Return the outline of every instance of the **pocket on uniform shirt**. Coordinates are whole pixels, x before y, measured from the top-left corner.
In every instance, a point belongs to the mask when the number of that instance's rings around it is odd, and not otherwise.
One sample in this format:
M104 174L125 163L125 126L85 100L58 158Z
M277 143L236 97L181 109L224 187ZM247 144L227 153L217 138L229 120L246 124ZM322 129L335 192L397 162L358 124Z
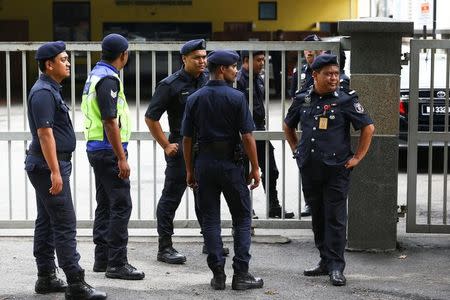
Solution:
M183 91L180 95L179 100L179 101L181 104L185 104L187 101L188 96L189 98L189 93L185 94L184 93Z

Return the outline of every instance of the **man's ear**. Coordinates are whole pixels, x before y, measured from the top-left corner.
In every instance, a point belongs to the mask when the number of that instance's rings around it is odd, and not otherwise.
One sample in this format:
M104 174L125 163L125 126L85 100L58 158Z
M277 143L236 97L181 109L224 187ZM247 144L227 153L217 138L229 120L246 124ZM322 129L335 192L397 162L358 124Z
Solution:
M52 60L48 59L50 60L46 60L45 65L47 70L53 70L53 65Z

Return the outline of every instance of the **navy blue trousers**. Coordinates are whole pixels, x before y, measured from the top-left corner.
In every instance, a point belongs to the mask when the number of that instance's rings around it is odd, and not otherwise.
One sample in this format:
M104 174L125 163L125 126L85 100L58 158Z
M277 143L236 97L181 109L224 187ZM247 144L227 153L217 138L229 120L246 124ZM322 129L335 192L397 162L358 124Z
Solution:
M203 222L202 226L205 243L208 250L207 262L209 267L213 269L218 266L225 266L225 258L223 255L223 245L221 237L220 194L223 192L232 217L232 223L234 231L234 247L233 268L236 273L247 272L251 256L249 252L251 241L251 204L249 192L244 175L244 169L242 165L228 160L219 160L200 154L195 163L195 175L198 185L198 205L203 217Z
M78 264L80 256L76 249L76 217L71 197L70 180L72 165L70 161L59 161L60 172L63 180L63 190L57 195L53 196L48 192L51 186L50 171L44 158L30 155L26 155L25 166L29 179L36 191L36 197L37 215L35 223L34 240L34 247L33 251L36 259L37 268L39 272L45 272L55 269L55 249L58 260L58 265L62 268L66 275L76 273L83 269Z
M269 174L269 202L270 208L275 208L279 206L278 195L276 183L279 176L279 171L278 171L274 155L274 148L271 142L269 142L268 163L268 171L266 168L266 158L265 160L266 152L266 145L265 141L258 140L256 142L258 161L259 165L261 169L261 181L264 188L267 194L266 182L265 178L266 174Z
M182 140L175 140L170 143L178 142L179 146L179 149L176 155L171 157L165 155L166 164L165 175L165 179L163 191L158 203L157 210L157 227L158 235L162 237L169 237L173 235L173 228L174 230L173 222L177 208L179 207L182 197L187 187L186 180L186 171L182 147ZM202 216L198 208L196 193L194 193L195 210L198 221L201 227L202 221Z
M351 171L342 166L332 166L326 165L321 161L310 159L300 170L301 172L302 182L305 199L308 199L311 208L312 224L314 234L315 244L319 251L321 259L320 264L327 267L329 271L336 270L344 271L345 263L344 254L346 242L347 208L347 199L349 187Z
M100 263L107 263L108 266L121 266L127 262L128 224L132 209L132 204L130 192L130 183L129 179L122 179L118 177L119 172L117 158L112 150L101 150L97 151L87 152L89 161L94 170L96 186L96 198L97 206L95 212L95 217L93 231L93 240L95 244L95 260Z

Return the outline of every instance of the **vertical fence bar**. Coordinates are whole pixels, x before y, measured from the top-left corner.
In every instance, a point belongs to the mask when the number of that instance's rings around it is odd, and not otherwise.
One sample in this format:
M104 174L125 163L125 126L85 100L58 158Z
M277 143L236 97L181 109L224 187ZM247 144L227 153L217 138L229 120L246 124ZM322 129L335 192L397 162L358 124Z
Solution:
M156 219L157 197L157 170L156 161L157 155L156 157L157 147L157 141L153 139L153 175L154 179L153 188L153 218ZM151 69L152 79L152 95L154 94L156 87L156 56L155 51L151 51L151 59L152 65Z
M28 131L27 126L27 80L26 55L26 51L22 51L22 94L23 102L22 100L23 110L23 129L24 131ZM29 217L28 214L28 209L29 205L28 200L28 186L27 175L25 171L24 174L24 181L25 197L24 202L25 200L25 218L27 221ZM24 153L25 153L27 146L27 142L28 141L24 140Z
M253 77L253 52L251 49L249 52L249 56L248 60L249 66L248 72L249 76L249 94L248 92L249 97L248 102L249 100L249 108L251 116L253 117L254 104L253 101L253 92L254 88L253 87L254 83L252 79ZM253 207L253 190L250 190L251 206L252 212L252 214L254 210ZM249 165L248 167L250 171L251 170L250 161L248 163Z
M168 51L168 76L172 74L172 68L173 70L172 61L172 52L170 51Z
M265 170L264 174L266 199L266 218L269 219L270 201L270 179L269 162L270 140L268 137L265 141ZM270 75L269 64L269 51L265 51L265 67L264 74L265 102L265 119L266 132L270 131L269 130L269 96L270 91L269 88L269 79ZM253 82L253 77L249 79Z
M444 144L444 158L443 181L443 224L446 225L447 223L447 206L448 196L447 198L448 185L447 181L448 175L448 144L447 140ZM444 127L444 132L448 134L449 130L448 125L449 127L449 93L450 61L449 57L450 53L450 49L446 49L446 70L445 101L445 106Z
M11 72L10 63L10 52L6 50L6 90L7 112L7 128L8 132L11 131L11 77L10 70ZM9 219L12 220L12 157L11 144L12 146L11 140L8 140L8 174L9 196Z
M136 90L136 131L139 132L140 130L140 122L139 124L140 116L140 52L136 50L135 56L136 54L136 82L135 86ZM141 220L141 163L141 143L140 139L137 139L137 166L138 196L138 219Z
M286 51L282 50L281 53L281 108L281 128L283 128L285 112L285 96L286 86L285 82L286 78L286 71L285 73L286 65L286 61L285 63L286 55ZM286 157L285 152L286 141L283 139L281 144L282 148L282 171L281 175L282 181L282 204L281 202L282 212L286 211L285 210L285 186L286 188L285 181L285 177L286 171L285 169L286 165L285 161Z
M89 219L93 221L93 183L92 185L93 177L93 169L91 165L89 163ZM90 71L91 73L91 51L87 51L87 60L86 69L87 73L86 75L88 78Z
M431 214L432 204L431 206L432 198L432 182L433 152L433 142L434 141L430 140L428 150L428 178L427 213L427 224L430 225L431 223ZM429 126L429 131L433 133L434 115L434 79L435 49L431 47L431 52L430 85L430 103Z
M72 123L76 125L75 112L76 103L75 98L75 63L76 65L75 56L75 51L71 51L71 61L70 59L71 67L71 101L72 119ZM76 149L72 158L73 162L73 181L72 179L73 186L72 191L73 195L74 209L76 213L77 211L77 188L76 190L77 184L77 173L76 169L77 165L76 160Z

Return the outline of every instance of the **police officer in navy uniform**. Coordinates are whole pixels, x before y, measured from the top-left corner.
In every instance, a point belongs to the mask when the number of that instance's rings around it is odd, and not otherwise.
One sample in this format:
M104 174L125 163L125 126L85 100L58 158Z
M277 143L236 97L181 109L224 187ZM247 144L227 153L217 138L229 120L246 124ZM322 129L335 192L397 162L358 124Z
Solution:
M206 246L208 251L207 264L214 274L210 285L215 289L221 290L225 289L226 276L224 271L225 259L222 248L220 210L220 194L223 193L231 213L234 232L234 245L235 255L233 259L234 276L232 282L232 289L241 290L263 287L263 280L255 277L248 272L250 256L249 250L251 241L250 231L251 227L251 204L249 192L244 176L240 146L242 134L242 144L251 164L251 169L249 175L249 181L253 180L252 189L258 186L260 179L255 140L252 135L254 124L244 95L230 86L236 77L239 56L235 51L219 50L211 52L208 56L208 67L212 79L203 87L189 97L187 103L182 125L183 143L187 185L198 190L197 199L199 208L202 212L203 218L202 228ZM195 169L193 164L192 143L194 132L198 143L199 149L195 159Z
M80 256L76 248L76 217L71 197L70 182L70 176L72 169L71 158L76 146L76 139L74 131L69 115L69 108L62 98L60 82L70 75L70 65L65 44L61 41L47 43L39 47L35 57L42 73L30 91L27 104L28 110L28 119L32 138L25 161L25 169L36 192L37 215L35 224L34 243L34 251L38 272L38 279L35 285L36 293L43 294L55 292L65 292L65 299L106 299L106 293L96 290L84 281L84 271L79 264ZM55 249L59 266L63 269L69 285L55 276Z
M269 173L269 218L281 218L281 207L279 203L276 185L279 174L274 156L274 148L271 142L269 142L269 162L267 170L265 161L266 155L266 142L262 140L256 141L257 153L259 164L262 173L261 178L263 186L266 190L265 174ZM265 109L264 105L265 99L265 95L264 80L260 74L264 67L265 59L265 51L253 51L253 119L255 124L256 130L265 131ZM237 76L237 89L245 94L247 101L249 101L249 52L245 50L241 52L242 65ZM289 219L294 217L294 213L290 212L284 212L284 217Z
M310 200L312 215L312 222L315 242L320 254L320 261L316 267L304 271L304 276L312 276L329 275L332 285L341 286L347 284L343 272L345 267L344 252L346 242L347 200L351 171L361 161L368 151L374 130L373 122L359 102L355 91L345 91L339 88L339 68L336 55L322 54L316 58L311 66L313 73L314 83L313 88L304 93L297 96L288 111L283 128L288 142L295 155L300 170L305 198ZM361 131L356 153L352 152L350 140L350 124L357 130ZM299 122L303 130L299 144L296 129Z
M102 48L101 61L97 63L88 76L83 91L81 108L85 117L85 134L87 155L95 175L97 208L96 207L93 231L93 238L95 245L95 260L93 268L93 272L105 272L105 276L109 278L132 280L142 280L146 275L129 264L127 255L128 233L128 224L132 209L132 204L130 192L130 168L127 161L127 147L131 132L130 117L123 86L119 76L119 70L126 65L128 58L128 42L122 35L112 33L106 36L102 42Z
M292 98L295 94L303 92L310 88L313 83L312 70L310 66L314 60L314 58L323 52L320 50L305 50L303 51L306 62L302 67L300 75L300 86L298 86L298 70L294 72L291 81L290 90L290 94ZM312 34L305 37L302 41L323 41L320 37L315 34Z
M145 121L152 135L164 150L166 163L164 188L157 209L157 229L159 237L159 248L156 260L172 264L180 264L186 262L186 257L173 248L172 241L174 216L186 188L186 179L185 166L183 158L182 137L180 133L182 119L187 97L205 84L207 80L206 70L206 41L201 39L187 41L182 47L179 53L182 55L183 65L181 69L159 82L145 114ZM170 130L169 139L165 135L159 121L164 112L167 112ZM196 215L201 227L201 213L196 205ZM230 250L224 249L226 254Z

